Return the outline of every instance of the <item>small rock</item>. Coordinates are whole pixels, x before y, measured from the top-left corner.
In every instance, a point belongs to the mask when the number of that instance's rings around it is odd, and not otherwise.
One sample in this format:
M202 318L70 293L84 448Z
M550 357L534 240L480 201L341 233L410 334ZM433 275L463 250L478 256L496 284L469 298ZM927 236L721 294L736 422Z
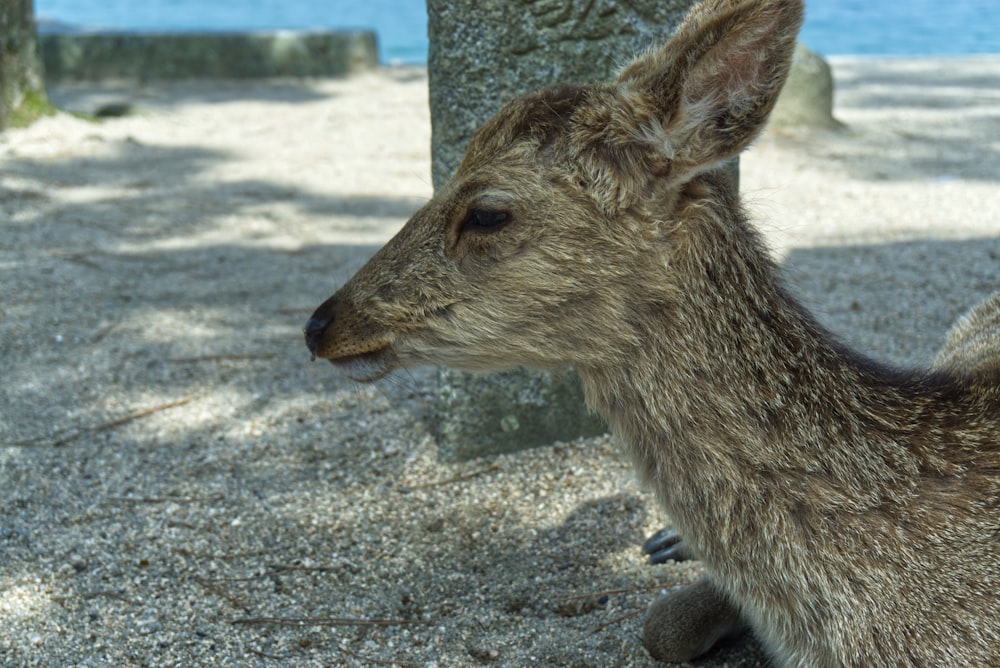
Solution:
M102 105L95 110L94 115L98 118L118 118L132 115L136 112L133 105L127 102L115 102Z
M805 127L835 130L845 128L843 124L833 117L833 101L834 83L831 68L824 59L801 43L797 41L794 53L790 73L770 118L769 128L801 128Z
M470 656L483 665L495 662L499 656L498 650L494 649L489 649L474 647L467 647L467 650Z
M162 627L162 625L156 617L151 615L146 615L136 620L137 632L141 635L146 635L158 632Z

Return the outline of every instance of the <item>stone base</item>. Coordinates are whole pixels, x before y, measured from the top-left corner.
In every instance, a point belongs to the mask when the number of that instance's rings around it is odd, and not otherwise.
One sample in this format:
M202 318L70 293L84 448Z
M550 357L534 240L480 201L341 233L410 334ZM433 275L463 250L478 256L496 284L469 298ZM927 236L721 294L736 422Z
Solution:
M608 431L606 423L587 409L578 377L570 371L560 374L521 370L487 375L466 373L443 369L439 373L439 404L437 414L437 436L439 457L445 461L462 461L482 456L516 451L549 444L555 441L602 434Z

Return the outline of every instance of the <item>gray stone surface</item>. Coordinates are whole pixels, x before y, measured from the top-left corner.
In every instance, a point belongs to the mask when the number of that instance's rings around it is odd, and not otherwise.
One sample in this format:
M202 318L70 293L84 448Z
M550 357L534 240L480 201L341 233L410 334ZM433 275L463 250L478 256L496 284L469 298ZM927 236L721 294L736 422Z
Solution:
M441 186L455 170L474 131L514 96L559 83L584 83L610 78L637 54L666 40L694 2L690 0L569 0L561 3L553 0L428 0L430 46L428 55L432 138L433 178L435 186Z
M770 118L770 127L775 128L799 128L808 127L826 129L838 129L844 126L833 117L833 106L834 84L831 68L821 56L807 48L804 44L798 42L793 56L792 67L788 78Z
M508 100L525 92L560 83L584 83L611 78L622 65L641 52L666 40L693 2L689 0L445 0L428 0L430 48L429 71L434 186L441 187L457 167L473 132ZM602 432L606 427L586 410L578 380L573 374L555 375L518 371L482 376L442 369L439 376L438 439L440 457L453 460L515 450Z
M607 431L606 424L597 416L587 412L579 379L571 372L556 374L523 369L488 375L465 373L444 369L439 372L438 422L436 432L439 456L446 461L462 461L486 455L515 451L560 440L569 440L579 436L600 434Z
M373 69L378 65L377 41L374 31L289 31L233 33L141 33L119 32L43 32L41 36L42 52L49 81L137 80L142 81L206 78L257 78L295 76L340 76Z

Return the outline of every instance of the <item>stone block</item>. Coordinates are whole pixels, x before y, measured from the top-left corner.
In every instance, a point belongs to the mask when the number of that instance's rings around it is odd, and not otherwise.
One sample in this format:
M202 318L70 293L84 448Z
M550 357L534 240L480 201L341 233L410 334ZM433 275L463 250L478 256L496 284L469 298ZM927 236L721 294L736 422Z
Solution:
M327 76L342 76L373 69L378 66L377 41L374 31L288 31L232 33L156 33L55 31L41 33L41 47L48 81L86 81L109 80L148 81L206 78L249 78Z

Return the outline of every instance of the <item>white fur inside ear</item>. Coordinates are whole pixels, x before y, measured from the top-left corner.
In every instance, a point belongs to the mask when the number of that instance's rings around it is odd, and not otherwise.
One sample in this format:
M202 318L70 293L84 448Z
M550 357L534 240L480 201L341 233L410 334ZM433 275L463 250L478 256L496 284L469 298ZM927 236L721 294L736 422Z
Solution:
M657 112L658 108L650 98L649 91L634 88L633 81L618 86L617 95L620 109L628 110L628 118L621 118L620 122L629 141L651 147L669 160L673 159L680 143L675 135L667 131L664 118Z
M669 160L673 160L676 154L676 146L675 142L665 128L662 122L657 119L650 119L638 127L635 136L635 140L644 144L651 146Z
M706 160L698 150L704 138L699 137L720 113L720 106L726 103L715 96L685 101L669 119L650 118L636 126L633 137L635 141L650 147L671 163L683 163L684 171L672 173L673 178L687 180L702 172L713 168L726 159Z
M696 100L688 100L676 110L672 117L665 119L652 118L638 126L636 139L654 147L666 158L672 160L682 153L684 148L704 125L719 113L721 101L717 98L704 97Z

